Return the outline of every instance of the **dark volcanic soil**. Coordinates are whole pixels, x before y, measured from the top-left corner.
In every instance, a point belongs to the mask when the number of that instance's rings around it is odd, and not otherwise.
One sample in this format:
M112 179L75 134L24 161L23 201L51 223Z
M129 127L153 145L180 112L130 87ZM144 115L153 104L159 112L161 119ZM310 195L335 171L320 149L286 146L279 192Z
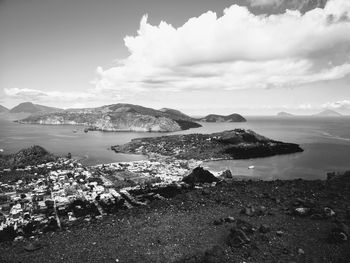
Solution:
M83 223L64 231L43 234L37 241L43 247L35 251L29 253L22 248L29 242L25 241L0 244L0 262L314 262L349 262L350 254L350 245L349 240L342 242L334 235L330 235L336 221L342 221L349 225L350 185L349 175L345 178L328 181L275 181L271 182L257 181L231 181L221 182L217 186L185 191L171 199L155 201L149 206L144 206L107 216L100 220ZM232 228L242 225L242 220L251 224L242 229L249 241L237 246L235 240L229 238L230 232L237 233ZM295 214L295 208L308 208L306 215ZM323 213L327 207L336 214L330 213Z

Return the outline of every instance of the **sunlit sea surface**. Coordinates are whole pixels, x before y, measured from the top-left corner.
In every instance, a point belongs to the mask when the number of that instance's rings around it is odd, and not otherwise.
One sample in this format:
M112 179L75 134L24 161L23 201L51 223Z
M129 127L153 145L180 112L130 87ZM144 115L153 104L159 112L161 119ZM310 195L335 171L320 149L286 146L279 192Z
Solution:
M168 134L209 133L239 128L251 129L256 132L273 139L300 144L305 152L293 154L246 160L237 160L208 162L203 165L214 171L218 171L229 168L234 175L258 178L266 180L302 178L307 179L324 179L327 172L350 170L350 117L320 118L305 117L289 118L267 117L248 117L248 123L202 123L203 127ZM145 156L122 154L117 154L110 150L110 146L129 142L132 138L150 137L166 135L162 133L116 132L83 132L83 127L77 126L52 126L19 124L5 120L0 120L0 148L6 153L13 153L23 148L33 145L41 145L49 151L56 154L65 155L69 152L75 157L81 159L82 163L89 165L122 161L145 160ZM247 168L254 165L253 169Z

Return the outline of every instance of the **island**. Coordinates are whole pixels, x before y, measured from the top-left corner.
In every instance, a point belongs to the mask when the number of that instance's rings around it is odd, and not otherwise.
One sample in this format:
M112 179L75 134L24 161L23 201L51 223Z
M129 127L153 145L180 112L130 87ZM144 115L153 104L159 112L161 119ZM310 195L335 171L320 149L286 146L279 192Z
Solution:
M85 126L88 130L109 131L126 131L149 132L171 132L201 127L194 119L178 111L170 109L155 110L155 109L143 107L138 105L120 103L94 108L70 109L62 111L40 114L35 114L18 121L20 123L31 124L54 125L76 125Z
M202 118L198 119L199 121L204 122L246 122L246 119L242 116L239 114L235 113L226 116L224 115L210 114Z
M287 112L281 112L277 113L277 116L280 117L292 117L296 116L292 114Z
M175 135L150 138L137 138L126 144L113 146L110 148L116 152L143 154L151 154L155 153L164 156L171 156L178 159L212 160L225 159L244 159L271 156L281 154L295 153L303 151L298 144L286 143L269 139L250 130L240 129L232 130L210 134L197 134Z
M343 115L333 110L326 109L328 110L325 110L319 113L312 115L315 117L339 117Z

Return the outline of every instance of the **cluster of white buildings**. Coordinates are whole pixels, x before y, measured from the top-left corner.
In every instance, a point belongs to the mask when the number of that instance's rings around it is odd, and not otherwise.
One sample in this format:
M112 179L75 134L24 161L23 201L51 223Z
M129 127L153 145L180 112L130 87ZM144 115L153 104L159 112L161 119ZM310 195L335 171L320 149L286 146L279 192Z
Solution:
M21 231L21 228L30 222L37 224L42 225L48 222L53 218L60 224L60 218L71 221L76 219L75 215L68 209L74 200L83 200L95 204L100 214L105 214L99 203L104 201L107 203L111 201L115 202L121 199L124 199L126 207L129 207L128 201L136 202L127 192L130 188L117 189L114 184L111 178L122 181L126 180L123 176L125 172L134 176L128 179L135 180L135 186L141 177L143 182L151 181L156 178L158 183L165 184L181 180L193 168L199 164L195 161L170 159L158 156L153 156L147 161L124 162L116 163L104 164L91 167L84 167L75 160L62 158L56 162L52 162L35 166L30 166L14 171L18 173L23 172L31 176L14 181L4 182L1 177L5 173L11 173L11 171L4 170L0 171L0 232L9 227L13 227L14 231Z

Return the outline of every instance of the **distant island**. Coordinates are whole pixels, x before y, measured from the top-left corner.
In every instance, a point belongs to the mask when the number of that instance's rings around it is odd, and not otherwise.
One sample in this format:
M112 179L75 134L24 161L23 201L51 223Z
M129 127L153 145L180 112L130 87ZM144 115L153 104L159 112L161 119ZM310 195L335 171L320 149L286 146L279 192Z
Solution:
M7 108L1 105L0 106L0 117L3 118L11 120L18 120L26 118L32 115L44 114L48 113L57 112L63 111L63 109L52 107L50 107L38 104L35 104L31 102L24 102L19 104L11 109L7 109Z
M199 121L204 122L246 122L246 119L242 116L240 114L234 113L235 114L226 115L228 116L214 114L210 114L202 118L198 119Z
M313 115L313 116L318 117L338 117L343 115L333 110L326 109L328 110L325 110L319 113Z
M210 160L223 159L245 159L272 156L282 154L294 153L303 151L298 144L286 143L272 140L258 134L250 130L238 129L210 134L197 134L179 135L165 136L154 138L142 138L134 139L129 143L110 147L116 152L139 154L143 154L147 155L155 153L164 156L171 156L180 159Z
M8 112L13 113L31 113L29 114L45 113L56 112L63 111L63 109L52 107L45 106L37 104L35 104L31 102L23 102L25 103L21 103L13 108Z
M300 117L298 116L307 117L338 117L343 116L343 115L333 110L326 109L326 110L320 112L315 114L309 115L296 115L286 112L280 112L275 116L282 117Z
M280 112L276 114L278 115L276 116L281 117L291 117L296 116L292 114L287 112Z
M90 130L109 131L127 131L150 132L171 132L200 127L202 126L194 121L194 119L176 110L165 108L166 109L157 110L136 105L130 104L124 104L120 103L94 108L71 109L41 114L35 114L18 121L19 123L53 125L77 125L86 126L86 129Z

